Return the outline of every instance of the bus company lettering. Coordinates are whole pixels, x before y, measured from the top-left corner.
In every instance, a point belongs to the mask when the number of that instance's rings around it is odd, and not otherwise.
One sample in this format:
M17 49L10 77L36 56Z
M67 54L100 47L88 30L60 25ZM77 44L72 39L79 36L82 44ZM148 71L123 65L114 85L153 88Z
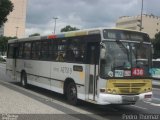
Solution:
M73 72L72 68L66 67L61 67L61 70L59 70L63 73L70 74L72 74L72 70Z

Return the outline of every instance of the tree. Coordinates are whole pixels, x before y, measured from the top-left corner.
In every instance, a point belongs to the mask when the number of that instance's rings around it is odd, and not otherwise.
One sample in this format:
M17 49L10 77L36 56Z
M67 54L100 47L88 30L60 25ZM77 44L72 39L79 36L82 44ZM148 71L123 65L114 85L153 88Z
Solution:
M68 25L67 26L61 29L61 33L62 32L74 31L79 30L79 29L75 27L70 27L72 26Z
M0 0L0 28L7 20L7 14L8 16L10 12L12 12L14 6L13 5L11 1L9 0Z
M160 58L160 32L156 34L155 37L155 38L152 43L153 43L154 52L153 57L153 58L157 59L155 58Z
M4 55L7 50L7 46L8 40L15 39L17 38L15 37L10 37L0 36L0 54Z
M29 36L29 37L36 36L40 36L40 34L39 33L35 33L30 35Z

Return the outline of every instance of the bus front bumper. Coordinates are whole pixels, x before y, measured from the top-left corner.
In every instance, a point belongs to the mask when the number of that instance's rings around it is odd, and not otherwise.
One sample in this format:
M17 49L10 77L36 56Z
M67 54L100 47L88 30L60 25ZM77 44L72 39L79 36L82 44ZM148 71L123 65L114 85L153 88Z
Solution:
M101 105L114 104L134 104L138 101L140 100L144 101L142 100L147 101L151 101L152 97L152 92L145 92L147 93L143 93L136 95L116 95L112 94L100 93L98 99L97 103Z

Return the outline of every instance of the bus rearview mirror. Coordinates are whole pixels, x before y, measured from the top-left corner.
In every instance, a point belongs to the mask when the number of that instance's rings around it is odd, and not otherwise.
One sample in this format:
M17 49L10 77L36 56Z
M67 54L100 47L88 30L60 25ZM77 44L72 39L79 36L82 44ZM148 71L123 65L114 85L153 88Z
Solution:
M100 44L101 46L100 55L100 57L102 60L106 59L106 45L105 44L101 42Z

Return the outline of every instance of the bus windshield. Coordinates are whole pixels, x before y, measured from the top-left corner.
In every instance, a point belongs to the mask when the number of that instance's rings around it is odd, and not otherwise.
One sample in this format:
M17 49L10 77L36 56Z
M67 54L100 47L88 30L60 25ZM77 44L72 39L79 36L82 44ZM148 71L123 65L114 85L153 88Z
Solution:
M135 42L131 42L113 41L103 41L103 44L105 44L106 54L106 58L101 60L100 69L101 76L102 78L113 77L133 77L137 76L141 77L145 77L149 76L149 70L151 62L150 59L150 44L144 44Z

